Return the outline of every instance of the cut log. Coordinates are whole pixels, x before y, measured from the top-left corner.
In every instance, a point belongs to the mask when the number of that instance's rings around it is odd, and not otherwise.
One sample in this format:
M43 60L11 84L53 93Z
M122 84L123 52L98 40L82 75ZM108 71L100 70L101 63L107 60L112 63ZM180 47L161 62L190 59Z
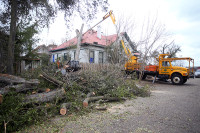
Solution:
M9 85L3 88L0 88L0 94L4 95L8 93L12 90L16 92L22 92L34 89L34 86L33 86L29 84L20 84L16 85Z
M115 101L126 100L124 98L112 97L98 96L96 97L92 97L86 98L83 102L83 107L88 107L88 103L91 102L96 101L102 99L102 100Z
M47 93L46 92L42 93L39 93L31 95L26 97L24 101L26 103L39 103L48 102L53 100L57 98L63 98L64 94L65 96L65 91L62 87L62 89L53 90Z
M70 103L63 103L62 105L61 103L60 114L62 115L66 115L67 112L68 111L66 110L70 108L72 104Z
M25 84L23 83L27 84L38 85L39 84L39 80L35 79L30 80L28 81L23 78L17 76L6 74L0 74L0 82L1 82L5 83L9 85L18 84Z
M37 91L38 93L49 92L51 91L50 88L39 88L41 89L37 89Z
M91 92L87 94L87 98L94 96L96 94L93 92Z
M0 105L3 101L3 95L0 94Z
M52 90L50 88L46 88L45 91L46 92L50 92Z
M103 110L101 111L106 110L107 110L107 106L106 105L104 106L96 106L95 109L98 110Z
M56 79L50 76L43 72L44 73L40 74L40 78L41 77L54 84L58 86L62 86L64 83L63 82Z
M32 94L36 94L37 92L36 91L32 91Z

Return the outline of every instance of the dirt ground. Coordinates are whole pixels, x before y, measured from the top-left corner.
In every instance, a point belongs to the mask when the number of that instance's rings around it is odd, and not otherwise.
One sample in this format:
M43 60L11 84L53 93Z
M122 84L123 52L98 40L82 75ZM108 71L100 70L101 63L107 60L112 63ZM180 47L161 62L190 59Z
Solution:
M179 86L173 85L169 82L157 82L153 84L149 81L141 81L150 85L153 89L150 97L140 98L129 100L123 103L118 103L110 104L107 111L98 111L94 113L89 113L88 115L82 116L74 120L66 121L62 120L66 118L54 118L52 124L45 128L37 127L30 130L33 132L53 132L66 133L70 132L77 133L86 132L91 133L95 132L108 133L131 133L129 132L137 133L141 133L145 132L152 133L196 133L200 132L200 79L191 79L183 85Z

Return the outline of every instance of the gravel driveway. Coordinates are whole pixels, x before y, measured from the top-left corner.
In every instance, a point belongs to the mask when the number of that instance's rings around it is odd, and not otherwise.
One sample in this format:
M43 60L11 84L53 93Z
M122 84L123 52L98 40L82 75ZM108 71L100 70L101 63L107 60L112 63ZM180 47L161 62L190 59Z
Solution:
M110 104L107 111L98 111L94 113L90 113L87 115L78 117L73 121L63 121L63 119L67 119L65 117L61 118L54 118L52 125L49 125L48 129L42 128L41 125L39 129L33 128L32 132L49 132L49 131L53 132L66 133L71 132L75 133L86 132L92 133L96 132L105 133L131 133L129 132L138 133L152 133L150 132L157 133L200 133L200 78L198 79L191 79L183 85L179 86L173 85L168 82L162 82L153 84L149 81L142 81L142 83L148 84L153 87L152 93L150 97L142 98L140 97L136 99L128 100L123 103L115 103ZM55 126L59 126L59 128L54 128L57 130L52 130Z
M122 133L133 132L138 133L142 132L167 133L196 133L200 132L200 79L190 79L186 84L179 86L173 85L170 83L155 83L152 92L151 97L144 98L140 98L129 100L122 104L114 104L105 112L101 112L91 113L87 116L83 116L78 119L79 120L67 122L60 132L96 132L116 133L120 132ZM143 83L147 83L153 85L148 81L143 81Z

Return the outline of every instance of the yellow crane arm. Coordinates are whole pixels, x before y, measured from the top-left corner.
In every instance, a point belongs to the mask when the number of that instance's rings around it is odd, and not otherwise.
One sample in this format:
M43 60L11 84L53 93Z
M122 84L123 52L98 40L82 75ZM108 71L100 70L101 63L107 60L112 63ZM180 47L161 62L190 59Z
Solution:
M115 17L112 10L106 14L103 18L103 20L108 19L106 18L111 17L113 23L116 27L115 22L116 22ZM131 52L129 48L125 46L123 39L121 39L121 43L124 49L125 53L127 56L128 57L130 58L132 56Z
M124 49L125 53L127 56L127 57L131 57L131 53L130 49L126 47L123 40L121 40L121 43Z
M103 18L104 21L106 18L111 17L113 24L115 24L115 20L116 22L115 17L112 10L106 14Z
M91 30L102 22L109 17L111 17L113 23L115 26L115 20L116 22L115 17L112 10L106 14L101 21L96 24L86 31L84 34L90 30Z

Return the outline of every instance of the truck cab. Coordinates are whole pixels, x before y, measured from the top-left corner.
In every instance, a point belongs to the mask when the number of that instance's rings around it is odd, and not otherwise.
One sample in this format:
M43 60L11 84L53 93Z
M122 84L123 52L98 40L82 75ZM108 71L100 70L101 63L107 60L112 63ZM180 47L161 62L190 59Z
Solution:
M167 79L171 79L172 83L175 84L184 84L187 80L189 77L192 72L193 74L193 68L192 69L190 72L190 62L192 62L194 68L194 61L193 59L188 57L186 58L163 58L169 54L160 54L159 57L159 67L158 71L159 75L157 76ZM176 61L174 60L188 60L189 62L189 67L187 68L183 67L175 66L172 65L172 61Z

